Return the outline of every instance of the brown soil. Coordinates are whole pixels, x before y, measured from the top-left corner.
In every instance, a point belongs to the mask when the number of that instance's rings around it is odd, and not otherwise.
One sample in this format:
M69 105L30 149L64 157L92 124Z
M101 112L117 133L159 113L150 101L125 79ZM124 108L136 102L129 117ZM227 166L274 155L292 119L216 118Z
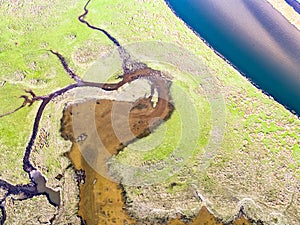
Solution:
M174 109L170 103L171 99L169 93L169 82L155 72L155 78L152 77L148 78L149 74L153 74L151 69L147 68L133 74L137 76L145 75L152 83L152 90L156 89L158 96L158 100L155 107L152 101L152 96L140 98L134 102L124 102L104 99L100 100L92 100L68 106L64 111L62 121L62 136L67 140L72 140L72 148L68 155L76 171L84 171L85 175L84 180L79 180L80 195L79 210L78 214L86 224L147 224L145 221L140 222L130 216L126 210L124 191L119 183L114 181L108 177L107 152L109 156L115 155L129 143L135 140L150 134L150 130L156 127L165 120L168 119ZM210 224L220 224L212 214L203 206L197 217L189 224L193 225ZM180 224L186 224L182 218L178 218L167 223L171 225ZM83 127L95 126L96 126L97 138L90 130ZM249 224L242 218L235 222L236 225L241 224ZM92 162L84 157L87 150L92 157ZM101 141L101 146L94 146L95 138ZM80 135L83 131L87 139L79 139ZM126 76L127 81L123 81L119 83L130 82L130 77ZM74 125L75 121L79 130L83 129L78 133ZM90 112L95 117L91 119L87 116ZM92 146L97 149L86 148L83 146ZM110 86L116 89L121 86L116 87L110 84ZM150 222L148 224L154 224Z
M79 185L80 189L79 216L88 224L97 224L101 225L108 224L143 224L128 215L124 201L124 194L121 185L112 180L102 176L90 166L81 153L80 148L80 144L76 142L73 135L72 120L72 114L77 111L76 116L83 120L85 114L85 110L95 105L95 101L90 101L70 106L64 111L62 122L62 135L67 138L73 141L72 148L68 156L71 160L76 170L85 170L85 183ZM106 148L105 150L100 150L100 152L106 150L115 155L121 149L123 145L114 133L112 126L111 115L111 110L116 104L123 108L131 107L133 113L130 116L132 131L137 136L141 134L137 131L147 131L148 127L146 122L138 123L138 114L139 110L142 114L148 108L145 106L150 104L148 99L141 99L135 103L127 102L118 102L110 100L100 100L96 101L95 113L98 131L98 133ZM190 225L222 225L207 209L206 207L202 207L196 218L194 218ZM184 218L180 218L172 220L167 224L171 225L185 225ZM245 218L242 217L234 222L235 225L251 225ZM97 154L95 160L97 164L106 165L101 155L103 154ZM130 136L125 135L124 140L131 141ZM119 122L123 119L123 115L120 115ZM120 130L125 127L119 126ZM102 127L106 127L104 132ZM137 126L137 123L142 125Z
M80 184L80 192L79 215L88 224L133 224L137 222L128 216L124 208L123 191L119 184L102 176L93 167L101 164L102 170L107 171L105 152L115 155L129 143L150 133L150 129L154 128L169 117L174 108L170 103L169 86L169 81L161 77L159 72L148 68L144 68L131 74L127 74L122 81L115 86L111 85L107 85L113 89L117 89L124 84L132 81L138 77L144 76L152 81L152 91L157 90L158 96L158 101L154 108L152 100L152 96L145 98L141 98L134 102L121 102L110 100L105 100L89 101L69 106L64 112L62 122L62 136L66 139L71 140L73 143L69 156L74 166L77 171L81 170L85 171L85 177L84 184ZM81 153L78 138L75 137L74 127L72 123L73 115L77 116L75 120L84 123L87 109L91 109L95 111L94 119L98 133L98 138L102 144L98 150L98 154L93 154L95 164L91 167L91 163L86 161ZM89 135L87 130L85 135Z
M95 119L99 137L103 145L104 149L98 149L99 153L94 155L98 165L106 165L102 152L108 151L112 155L117 154L125 145L133 140L137 137L141 137L150 133L150 127L157 126L161 119L166 119L174 108L165 99L154 108L150 98L143 98L135 102L120 102L109 100L104 100L92 101L85 102L80 104L72 105L65 110L62 121L62 134L64 138L72 140L73 144L69 156L76 170L84 170L86 175L84 184L80 184L80 192L79 215L89 224L123 224L126 220L128 225L135 222L131 219L124 210L123 191L119 184L102 176L91 167L81 154L79 145L73 135L72 119L72 115L76 114L77 119L84 122L85 112L87 109L95 107ZM125 134L121 137L116 135L115 130L117 126L118 134ZM127 126L129 121L130 131L129 133ZM159 109L161 117L157 117ZM112 112L112 109L116 109L118 112ZM158 107L162 107L161 111Z
M125 207L124 203L123 194L123 190L119 184L102 176L98 173L85 161L80 152L77 144L74 143L71 150L69 156L76 170L84 170L86 175L84 184L80 184L79 188L80 188L79 216L88 224L97 224L101 225L108 224L135 224L136 221L129 216L123 208Z
M203 206L196 217L191 221L193 222L187 223L183 222L181 218L180 217L176 219L170 221L168 225L187 225L185 224L192 225L225 225L211 213L208 210L205 206ZM233 223L233 225L251 225L245 217L241 216L241 217L236 219Z

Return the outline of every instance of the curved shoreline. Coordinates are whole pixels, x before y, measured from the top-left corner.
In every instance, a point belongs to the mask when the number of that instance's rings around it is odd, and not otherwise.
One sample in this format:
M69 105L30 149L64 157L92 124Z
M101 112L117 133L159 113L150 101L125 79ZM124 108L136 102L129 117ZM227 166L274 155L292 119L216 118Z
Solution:
M282 94L278 95L273 93L271 93L275 91L273 89L269 91L265 86L264 82L266 83L266 81L255 81L256 77L252 77L252 75L246 72L244 72L245 68L241 68L229 59L231 57L230 55L228 59L228 52L220 52L223 50L221 49L218 50L218 46L214 46L215 43L211 44L211 42L206 39L201 32L197 31L197 28L194 21L193 25L186 21L187 16L184 14L183 19L179 11L181 11L174 8L175 3L173 3L169 0L165 0L166 3L173 13L188 27L216 54L225 61L242 75L253 85L260 90L266 95L271 98L275 100L288 110L299 118L300 118L300 109L298 105L299 104L287 102L287 100L283 101L283 98L288 98L283 96ZM290 95L297 99L299 98L298 94L296 94L295 89L296 84L300 83L299 75L295 72L298 68L295 63L294 62L295 69L294 67L294 72L289 75L290 74L284 74L287 78L288 79L284 79L284 83L280 83L288 90L292 90ZM272 7L274 11L270 10L269 4L272 5L268 2L267 2L260 3L264 5L269 9L265 12L269 16L273 13L278 13L278 14L281 18L276 23L285 23L283 28L289 28L294 32L289 32L291 33L295 33L294 29L297 29L294 25L289 22L287 23L291 26L288 27L286 23L283 21L287 19L274 8ZM272 79L275 79L278 84L280 82L278 81L283 81L283 78L279 76L275 75L274 75ZM195 3L191 3L190 7L194 10L198 10L199 9L195 7L199 7L201 6L192 5ZM252 6L252 5L248 7L252 7L251 10L255 11L258 6L256 5ZM273 39L275 40L275 44L276 43L278 42L277 37ZM220 5L220 9L218 8L222 14L223 13L223 12ZM291 53L292 51L292 46L288 49ZM271 80L271 76L268 71L268 76ZM198 20L203 19L204 16L198 18ZM296 41L292 39L294 43L298 43ZM247 39L243 42L240 43L246 43ZM274 56L274 51L272 56L273 58ZM285 43L287 44L287 42L285 39ZM282 51L280 48L278 51ZM299 43L298 46L295 46L299 48ZM281 29L280 31L284 30L280 28ZM249 11L250 13L250 9L248 9ZM294 61L297 59L293 59ZM270 48L268 49L271 49L271 45ZM287 66L284 67L288 68ZM293 38L292 35L291 38ZM277 65L279 65L278 62ZM268 50L267 48L266 51ZM271 69L266 69L269 70ZM290 87L289 89L287 88Z
M29 106L38 101L42 101L35 116L31 135L28 143L25 149L23 160L23 169L28 175L30 180L30 184L20 185L13 185L0 178L0 187L7 191L4 196L0 201L0 208L2 215L0 222L1 225L5 223L7 216L6 217L5 204L6 198L12 195L18 195L20 200L28 199L40 195L46 195L49 203L56 207L60 207L61 201L60 191L56 191L46 186L47 181L45 177L38 169L34 167L30 161L30 156L38 134L40 121L44 111L49 102L55 98L75 88L82 87L96 87L108 91L112 91L117 90L124 85L138 79L148 79L152 84L151 94L153 95L155 89L157 92L160 100L155 108L153 116L156 122L151 121L153 126L158 126L162 121L156 117L158 112L157 110L162 112L166 119L170 116L170 112L164 110L165 108L173 111L174 107L169 104L171 100L168 91L164 90L170 88L170 81L162 77L160 72L147 67L146 64L132 60L130 55L126 51L113 36L110 35L107 31L91 25L85 20L85 16L89 13L87 7L91 0L88 0L84 7L84 13L79 16L78 20L82 23L86 24L89 28L100 31L106 35L117 47L122 61L123 73L121 82L115 83L103 83L87 82L80 79L69 67L64 57L60 53L48 50L58 58L65 71L76 83L67 86L59 90L53 92L45 96L36 96L33 90L25 91L31 95L31 98L24 95L24 103L12 113L29 104ZM150 97L147 101L153 107ZM11 113L6 113L2 116L10 115Z
M94 84L96 87L97 85L100 86L97 84L98 85ZM1 209L2 211L2 207L1 205ZM107 88L109 88L108 86ZM175 18L175 17L174 16L174 18ZM81 84L82 84L82 83L81 82ZM25 187L24 186L24 188L25 188Z
M203 42L218 56L223 60L229 65L237 71L244 77L254 86L261 91L270 98L275 99L269 93L260 88L257 84L247 77L245 73L243 72L235 65L224 56L218 51L205 39L192 27L183 20L181 18L178 14L172 7L168 0L165 0L166 3L170 9L190 30L192 30L195 35ZM300 113L299 115L286 105L283 105L284 107L292 113L300 118Z

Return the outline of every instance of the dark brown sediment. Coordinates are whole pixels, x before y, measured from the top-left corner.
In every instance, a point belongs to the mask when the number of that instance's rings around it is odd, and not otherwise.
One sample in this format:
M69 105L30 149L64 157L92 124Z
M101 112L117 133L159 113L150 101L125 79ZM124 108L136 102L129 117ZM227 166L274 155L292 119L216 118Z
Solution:
M43 177L30 161L30 154L38 132L40 119L47 104L56 97L74 88L83 87L97 87L109 91L113 91L118 89L123 85L139 79L146 79L150 81L152 88L152 95L156 89L159 99L156 105L153 105L151 96L138 99L134 102L124 102L108 100L101 100L96 108L97 113L96 118L104 117L96 123L99 124L99 137L104 144L104 151L108 150L111 155L116 155L125 146L137 138L141 138L149 134L152 129L160 125L164 120L168 119L174 109L172 105L169 90L171 82L162 76L160 72L147 67L145 64L137 62L131 60L129 55L116 39L111 36L107 31L93 26L86 22L84 18L88 11L86 8L89 2L85 6L85 13L79 17L79 20L84 23L90 28L101 31L117 46L121 57L123 61L123 67L124 73L120 82L113 84L86 82L82 80L70 69L65 60L60 54L51 50L50 51L58 57L65 70L77 83L65 87L46 96L32 96L31 104L35 101L42 101L35 118L32 134L24 155L24 170L30 175L30 183L25 185L12 185L4 181L0 180L0 186L7 191L7 196L15 193L24 195L24 199L30 198L37 195L43 194L47 195L51 204L58 206L60 201L54 202L50 195L54 191L44 186L40 189L40 184L46 183ZM85 107L80 110L80 106L86 106L94 103L86 102L73 107L66 109L63 120L64 122L62 132L65 138L70 140L74 143L68 157L73 161L75 170L85 174L78 180L80 191L79 215L89 224L146 224L143 222L139 222L137 218L132 218L128 215L124 201L124 191L121 184L117 183L106 177L101 176L84 158L75 137L72 135L71 112L68 116L68 110L74 111L74 107L79 107L77 112L82 112L84 118ZM206 223L204 213L207 213L209 220L214 221L213 216L203 207L198 216L190 222L183 218L179 218L170 222L174 224L197 224ZM126 109L130 108L130 114L120 114L119 119L109 117L114 104ZM119 124L118 128L119 132L124 134L121 141L114 133L114 128L109 125L113 122ZM105 160L101 154L95 154L94 160L105 168ZM125 120L129 121L131 133L126 133L126 129L122 132L122 124ZM1 210L3 215L0 224L4 223L6 215L4 206L0 205ZM42 183L37 183L36 178L40 179ZM153 224L150 220L148 224ZM105 126L105 132L102 131ZM1 199L1 205L4 200Z
M196 217L187 219L180 215L179 214L177 219L161 218L157 221L141 221L137 218L132 218L128 213L126 209L125 198L126 194L123 189L121 184L114 181L103 176L93 169L85 159L80 150L79 143L73 142L71 150L68 156L72 162L75 170L85 170L85 179L84 184L79 184L80 194L79 210L78 214L87 225L93 224L97 225L112 224L121 225L126 224L130 225L137 224L154 224L183 225L187 224L192 225L224 225L228 224L241 225L250 225L251 223L243 216L229 223L222 223L220 219L218 219L203 206ZM65 124L65 129L63 129L62 133L65 137L72 138L71 115L72 106L64 111L63 123ZM106 109L112 107L113 101L106 99L101 109L95 109L98 111L107 112ZM121 143L117 142L110 144L110 148L106 150L112 149L111 153L115 155L116 149L122 150L120 148ZM89 104L95 104L92 102L86 102L78 107L82 107L83 111L81 116L84 116L84 108ZM99 164L103 163L103 159L101 159L101 154L96 155L96 160ZM101 119L96 119L97 123L101 124ZM101 133L105 133L105 130L101 129ZM109 141L109 136L107 136L105 140ZM103 137L107 135L102 134Z
M37 96L32 90L26 91L31 96L22 95L24 102L21 106L10 112L0 115L0 118L11 114L28 105L30 106L37 101L42 101L35 116L31 135L28 143L25 149L23 160L23 170L27 173L30 180L28 184L22 185L13 185L1 179L0 180L0 187L7 192L1 200L0 198L0 207L2 214L0 224L4 224L6 217L6 213L4 204L7 197L15 194L19 195L19 200L27 199L39 195L46 195L50 204L56 207L60 206L60 192L52 189L46 186L46 179L42 174L30 161L31 152L38 134L40 121L43 115L43 113L46 107L51 100L75 88L82 87L97 87L104 90L111 91L116 90L125 84L141 78L148 78L153 84L152 88L157 90L158 95L164 95L163 91L164 87L160 87L160 85L168 86L169 82L165 79L164 82L158 82L160 74L159 71L152 70L142 63L131 60L130 54L121 46L117 40L110 35L107 31L93 26L84 19L88 12L87 7L90 1L88 1L84 7L84 13L78 17L79 21L85 24L90 28L103 32L117 47L123 62L122 66L124 73L123 78L119 83L111 84L86 82L82 80L71 70L64 57L60 53L50 50L51 53L57 56L68 75L77 82L67 86L57 91L55 91L45 96ZM160 104L169 104L169 99L165 99L160 102ZM158 120L155 124L155 127L162 121ZM156 107L156 109L160 109L163 107ZM135 137L143 136L140 134Z
M84 183L79 184L80 191L79 216L88 224L124 224L124 220L128 224L135 224L136 220L130 217L125 210L125 206L122 186L111 179L100 174L95 169L95 164L102 165L102 170L108 170L104 156L106 151L115 156L120 151L129 143L137 139L148 135L152 129L156 127L165 120L169 118L174 109L171 103L170 90L170 81L161 76L160 72L149 68L146 68L123 76L123 81L110 87L118 89L120 86L137 78L146 78L150 80L152 89L157 91L158 95L158 101L154 108L152 100L152 96L140 98L133 102L124 102L105 99L88 101L81 103L71 105L64 110L62 121L62 136L66 139L73 141L71 152L68 155L74 166L75 170L83 170L85 174L85 179ZM95 121L98 133L99 139L102 144L98 149L90 149L93 155L93 161L96 162L92 167L85 159L82 155L80 144L76 142L77 137L74 137L72 121L74 121L74 116L77 116L76 121L84 121L85 111L90 108L95 109L95 118L90 123ZM113 108L118 110L113 112Z
M181 218L181 215L178 215L178 218L172 220L167 224L170 225L187 225L185 224L192 225L225 225L229 224L236 225L251 225L251 223L243 216L240 217L235 219L234 221L230 221L229 223L224 223L219 219L214 216L205 206L202 206L202 207L196 217L192 219L193 220L189 222L185 222L183 218Z
M224 224L218 219L203 206L196 217L187 219L179 214L177 219L162 218L158 221L146 221L131 217L128 213L125 199L126 195L122 187L122 183L113 180L108 174L107 158L105 158L105 152L109 152L110 155L116 155L129 143L148 135L152 129L159 125L160 123L169 118L174 109L171 103L170 86L170 81L163 77L160 72L149 68L145 68L123 76L123 81L118 83L121 84L128 82L135 78L145 78L151 81L152 89L156 89L158 96L157 104L153 107L152 96L139 98L134 102L125 102L105 99L91 100L79 103L69 105L63 112L62 125L61 129L62 135L65 139L72 141L72 148L68 155L73 164L75 170L80 171L84 171L85 177L84 182L79 183L80 195L79 210L78 214L86 224L163 224L177 225L187 224L195 225L204 224L211 225L220 224ZM87 109L94 111L94 118L91 119L90 123L96 123L97 134L99 139L102 144L96 149L86 149L82 147L82 144L74 134L73 122L78 123L86 123L85 118L88 113ZM251 224L242 215L231 224ZM93 163L86 159L84 155L91 155L93 156ZM110 87L118 89L119 84L110 84ZM89 135L89 131L82 130L85 134ZM90 141L95 142L94 138L83 142ZM102 173L97 169L100 165ZM80 124L75 125L81 127ZM128 130L128 123L130 130Z

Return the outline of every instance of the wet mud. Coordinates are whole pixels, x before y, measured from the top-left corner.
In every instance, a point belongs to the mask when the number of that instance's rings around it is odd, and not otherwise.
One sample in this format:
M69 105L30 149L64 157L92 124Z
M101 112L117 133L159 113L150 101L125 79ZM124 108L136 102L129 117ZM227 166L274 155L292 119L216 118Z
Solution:
M122 182L114 179L109 173L109 166L107 162L111 156L116 155L126 146L139 138L142 138L150 134L152 130L170 117L174 109L171 103L170 89L170 81L165 78L157 71L147 68L126 75L128 81L131 80L130 76L135 77L139 76L152 80L151 87L157 91L158 95L158 100L154 105L152 93L149 97L142 97L133 102L118 101L108 99L88 100L84 102L74 103L65 108L61 122L61 133L64 139L72 141L72 146L71 150L67 155L72 162L74 168L77 174L82 174L78 179L80 197L78 214L81 218L84 224L166 224L175 225L188 224L195 225L202 224L223 225L204 205L197 216L193 219L178 215L178 219L161 218L156 221L140 221L139 218L134 218L128 213L126 203L126 194L122 186ZM231 224L250 224L242 215ZM99 139L101 144L95 145L96 139ZM94 125L96 129L96 134L92 128ZM81 138L83 133L86 138ZM150 78L150 74L156 78Z
M168 224L169 225L225 225L229 223L222 223L220 219L217 218L204 206L203 205L196 217L189 222L185 222L183 217L182 219L180 215L179 214L179 218L171 220ZM240 217L235 219L235 220L230 222L229 224L238 225L251 225L251 224L244 216L240 216Z
M130 217L126 211L124 190L121 185L108 176L107 153L111 155L115 155L130 143L137 139L148 135L154 129L165 120L169 118L174 109L169 93L170 82L162 77L158 77L158 72L148 68L140 71L131 73L131 76L137 76L146 77L151 74L152 85L152 89L157 91L158 95L158 100L155 104L152 100L153 96L139 98L134 102L124 102L105 99L97 100L92 100L68 106L64 111L62 121L62 136L67 140L72 140L72 148L68 156L72 162L76 171L83 171L84 177L78 181L80 192L79 215L86 224L135 224L136 220ZM84 132L86 136L93 136L93 138L84 141L80 140L76 136L72 122L76 120L86 123L87 109L94 110L94 114L95 118L90 121L91 125L95 122L97 132L101 145L97 146L93 145L95 149L81 147L85 141L90 141L94 142L95 138L92 133L87 130ZM85 158L84 155L92 155L92 161ZM127 81L132 79L127 75ZM93 143L84 143L88 146ZM102 174L98 173L102 170Z
M149 98L143 98L133 102L121 102L110 100L92 100L85 102L71 105L64 110L62 121L62 136L66 139L71 140L73 144L71 150L67 155L71 161L76 171L80 171L84 174L83 178L78 180L80 195L79 210L78 214L86 224L158 224L181 225L189 224L192 225L199 225L203 224L212 225L226 225L217 219L204 205L194 219L187 219L181 215L176 219L161 218L160 222L150 221L139 221L139 219L131 217L127 211L125 202L126 196L122 184L108 177L108 166L106 162L107 158L103 157L107 151L112 155L118 154L125 146L116 135L112 124L117 123L119 129L125 132L123 141L129 143L137 137L141 137L149 134L149 122L150 118L145 115L158 115L152 111L155 111ZM81 121L85 122L86 110L88 109L95 110L95 120L99 138L104 145L96 150L89 149L94 159L92 164L85 159L85 149L81 147L82 143L74 135L74 131L72 125L73 117L76 116L76 121ZM120 115L113 117L116 121L112 122L113 107L130 108L129 119L127 117L126 110L120 110ZM251 225L242 214L241 216L231 223L237 225ZM173 108L166 110L161 110L164 119L168 118L169 114ZM126 122L129 121L130 126L133 136L130 135L126 129ZM103 173L104 168L104 176L97 171L101 170ZM101 169L97 169L100 165Z
M48 50L57 57L67 73L75 82L59 90L44 96L38 96L31 90L26 91L30 96L24 95L24 103L14 111L4 114L0 117L7 116L26 106L31 105L37 101L41 102L35 117L30 139L25 149L23 160L23 170L29 175L29 183L22 185L13 185L0 178L0 187L7 192L0 201L0 207L1 213L0 224L4 224L6 219L5 202L8 196L15 195L19 196L20 201L40 195L46 195L50 204L58 208L62 205L60 192L46 186L46 179L29 159L39 131L39 124L46 106L55 98L73 89L83 87L95 87L107 91L117 91L121 87L136 80L145 79L149 82L151 89L149 96L145 96L129 102L103 99L99 95L97 100L91 100L80 103L74 103L65 108L61 122L61 133L64 139L72 142L72 149L67 155L72 162L75 171L80 193L79 209L78 214L82 219L82 224L98 225L111 224L221 224L204 206L194 219L187 219L180 215L175 219L171 220L162 218L159 222L155 221L140 221L130 216L126 209L126 194L122 186L122 182L110 176L107 161L113 156L118 154L128 144L146 136L154 129L170 117L174 109L170 93L171 81L162 75L160 71L149 68L146 64L132 60L130 54L122 47L118 41L105 30L94 26L88 23L84 18L88 13L87 7L90 1L84 6L84 13L78 17L79 21L85 24L90 28L104 33L114 44L117 48L122 62L123 74L119 83L97 83L84 81L71 70L62 55L52 50ZM233 224L248 224L241 215ZM94 116L87 118L87 111ZM96 133L90 132L91 125ZM158 101L152 100L157 95ZM50 223L56 220L54 216Z

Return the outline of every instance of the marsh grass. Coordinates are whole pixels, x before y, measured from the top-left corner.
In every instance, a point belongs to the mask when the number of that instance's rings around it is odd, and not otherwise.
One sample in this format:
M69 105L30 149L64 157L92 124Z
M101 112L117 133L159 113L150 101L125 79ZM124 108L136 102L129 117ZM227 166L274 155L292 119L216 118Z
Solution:
M226 103L226 130L222 144L207 173L202 173L198 167L198 161L208 140L211 127L211 109L204 93L197 89L197 82L188 78L187 74L178 72L174 76L174 83L187 92L197 110L201 128L196 150L189 163L190 168L186 167L179 173L169 178L167 182L171 183L180 179L185 180L178 189L185 190L192 182L203 188L205 194L215 202L214 207L227 216L233 212L237 202L223 204L222 199L215 196L217 192L219 196L226 195L227 190L220 187L229 187L240 200L245 193L258 198L263 194L254 190L262 189L272 197L272 203L280 205L279 210L283 211L284 206L274 198L274 187L281 190L288 190L290 185L295 186L300 176L300 123L299 119L255 87L205 45L194 33L186 28L182 21L178 20L166 6L163 1L139 1L103 0L101 1L92 1L89 7L91 9L87 18L91 23L106 29L123 44L150 40L171 42L180 45L196 54L216 78ZM7 81L0 89L0 114L11 110L22 104L22 99L17 98L23 93L23 89L32 89L39 95L47 94L72 82L65 73L58 60L46 50L51 49L58 51L65 56L73 69L81 76L86 70L86 65L80 65L71 59L88 41L110 48L111 44L104 36L85 27L77 21L77 16L82 13L83 1L32 1L32 4L25 4L18 1L9 1L1 3L0 28L0 82ZM0 174L10 180L23 182L28 178L22 171L22 158L31 130L34 116L38 108L38 103L1 119L0 128L1 163ZM166 131L162 145L152 150L134 155L130 147L118 155L118 160L125 162L135 160L137 164L161 160L167 158L173 150L179 137L180 116L175 112L171 119L165 123ZM54 136L46 153L47 157L45 167L52 179L55 175L51 171L58 171L60 166L59 155L52 152L59 152L56 143L62 143L58 130L59 122L55 122ZM59 114L55 114L55 110L62 110L62 108L51 107L48 112L57 116L51 118L50 125L59 119ZM172 70L161 65L156 69ZM286 192L285 198L290 199L291 194ZM92 48L83 54L89 54ZM273 179L269 184L269 176ZM285 175L292 179L286 180Z

